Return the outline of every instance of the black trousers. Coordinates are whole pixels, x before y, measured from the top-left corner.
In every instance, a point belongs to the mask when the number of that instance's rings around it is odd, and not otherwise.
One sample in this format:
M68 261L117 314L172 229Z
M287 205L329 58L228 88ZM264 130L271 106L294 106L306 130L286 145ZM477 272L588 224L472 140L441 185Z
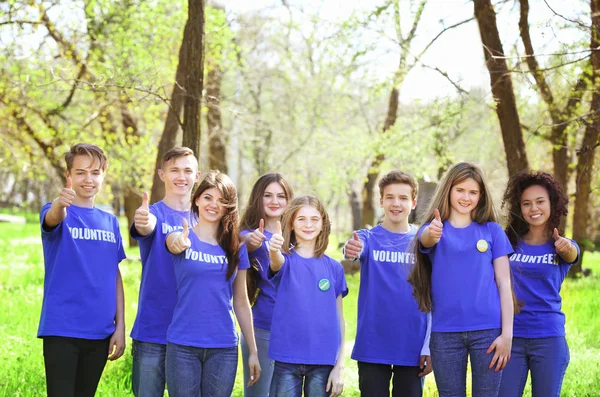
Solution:
M46 377L47 393L48 397L93 397L95 393L107 360L110 337L102 340L95 340L65 337L52 337L43 337L43 349Z
M383 397L390 396L390 380L392 380L392 397L422 397L424 379L417 375L422 371L418 366L398 366L394 365L367 363L358 361L359 383L359 387L362 397Z

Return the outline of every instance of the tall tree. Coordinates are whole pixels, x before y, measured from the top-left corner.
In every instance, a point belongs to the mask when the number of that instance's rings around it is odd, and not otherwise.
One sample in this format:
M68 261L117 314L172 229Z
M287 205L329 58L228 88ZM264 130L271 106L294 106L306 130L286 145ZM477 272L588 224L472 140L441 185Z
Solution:
M480 32L486 65L490 75L491 88L496 104L496 109L503 139L509 176L529 168L525 146L510 73L508 69L496 22L496 14L490 0L474 0L474 9Z
M592 92L589 117L585 120L586 128L581 146L577 153L576 184L575 204L573 222L573 238L583 246L587 245L589 238L588 228L590 195L592 188L591 183L595 160L595 149L599 145L600 133L600 93L598 89L600 82L600 31L600 0L590 0L591 10L591 26L590 33L591 37L590 44L592 72L592 87L597 87ZM581 261L583 254L582 249L579 263L571 267L570 274L573 275L581 272Z

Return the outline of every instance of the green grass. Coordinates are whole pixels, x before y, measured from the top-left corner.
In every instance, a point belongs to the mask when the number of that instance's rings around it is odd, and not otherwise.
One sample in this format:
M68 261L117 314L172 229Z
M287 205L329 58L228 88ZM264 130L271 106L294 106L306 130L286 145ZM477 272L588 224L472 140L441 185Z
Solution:
M3 359L0 375L0 396L36 396L45 394L45 384L41 341L36 336L42 299L44 271L39 229L36 216L26 216L33 222L22 225L10 224L0 224L0 301L2 305L0 312L0 355ZM565 376L562 395L576 397L600 395L600 253L586 253L584 266L593 269L592 276L584 279L568 280L563 285L563 307L567 317L567 331L572 360ZM349 358L356 329L356 308L360 275L346 276L350 292L344 300L344 312L346 323L346 335L345 396L359 396L356 363ZM129 339L126 354L115 362L108 362L98 389L97 396L130 396L131 343ZM126 296L126 321L129 332L135 316L141 267L138 260L129 260L121 264ZM437 396L433 375L426 378L426 397ZM233 397L242 397L241 361ZM329 252L332 256L339 258L336 241L332 239ZM133 259L139 256L137 249L128 249L126 254ZM122 223L122 233L128 229ZM528 388L525 395L531 396Z

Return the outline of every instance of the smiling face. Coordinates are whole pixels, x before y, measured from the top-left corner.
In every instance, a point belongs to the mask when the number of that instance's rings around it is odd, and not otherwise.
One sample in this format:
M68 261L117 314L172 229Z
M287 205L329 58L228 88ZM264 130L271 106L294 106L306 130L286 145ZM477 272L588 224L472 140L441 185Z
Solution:
M189 155L183 156L165 162L162 168L158 170L160 179L165 183L165 188L166 196L174 195L175 196L189 196L194 185L198 181L197 162L194 156Z
M287 200L285 190L278 182L273 182L268 185L263 194L262 202L265 215L269 218L274 218L279 219L283 213L287 204Z
M450 193L450 201L451 211L455 211L458 214L463 215L470 214L478 205L481 195L480 187L478 182L471 178L465 180L452 186Z
M86 200L93 199L100 189L104 179L104 172L101 167L99 160L87 155L76 155L73 159L71 169L67 171L67 176L71 176L72 182L72 188L75 192L77 197Z
M413 194L413 190L410 185L402 183L396 183L385 186L382 196L380 200L380 204L384 211L385 215L385 222L389 222L395 225L408 224L408 217L416 205L416 200L412 198Z
M195 201L195 203L198 209L198 223L218 223L225 214L226 208L223 202L222 194L220 190L214 187L205 190L199 195Z
M307 205L302 207L298 210L292 223L292 227L297 243L300 244L303 242L310 242L315 241L321 232L323 225L323 220L318 210L311 206Z
M551 206L548 192L545 187L538 185L532 185L523 191L521 197L520 206L523 218L531 227L545 227L551 212Z

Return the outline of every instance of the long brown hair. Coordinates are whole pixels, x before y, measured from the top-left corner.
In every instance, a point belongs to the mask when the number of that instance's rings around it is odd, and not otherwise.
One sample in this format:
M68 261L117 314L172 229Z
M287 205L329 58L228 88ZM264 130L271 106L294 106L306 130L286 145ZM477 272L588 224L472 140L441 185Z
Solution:
M227 260L227 267L226 278L229 280L236 271L239 264L239 257L240 243L238 223L238 212L237 191L231 179L226 175L216 170L207 172L194 193L191 200L191 210L193 218L197 221L199 214L199 209L196 202L203 192L209 189L214 188L218 189L222 196L221 203L225 208L225 212L219 223L216 239L218 243L225 252Z
M288 203L293 197L293 191L291 187L281 174L277 173L268 173L259 177L253 187L246 207L240 221L240 230L254 229L258 228L260 219L265 219L266 217L264 209L263 200L264 192L271 183L278 183L283 189Z
M282 217L282 230L284 239L284 243L282 248L285 253L290 253L290 247L297 245L296 237L293 228L293 223L299 210L303 207L308 206L315 208L319 213L322 219L322 228L320 233L317 237L315 244L315 257L320 258L325 252L328 245L331 228L330 220L326 210L318 198L308 195L304 195L295 198L289 203Z
M420 221L421 225L430 222L435 218L434 210L439 209L442 222L449 218L451 209L450 202L450 192L452 187L468 179L474 179L480 186L480 198L476 207L471 214L473 221L481 224L487 222L496 222L497 217L482 170L472 163L462 162L454 165L445 173L434 194L425 213ZM413 294L421 311L428 312L432 311L431 290L431 284L432 264L428 255L421 252L419 248L419 232L413 240L413 251L416 263L412 270L408 281L413 285Z

